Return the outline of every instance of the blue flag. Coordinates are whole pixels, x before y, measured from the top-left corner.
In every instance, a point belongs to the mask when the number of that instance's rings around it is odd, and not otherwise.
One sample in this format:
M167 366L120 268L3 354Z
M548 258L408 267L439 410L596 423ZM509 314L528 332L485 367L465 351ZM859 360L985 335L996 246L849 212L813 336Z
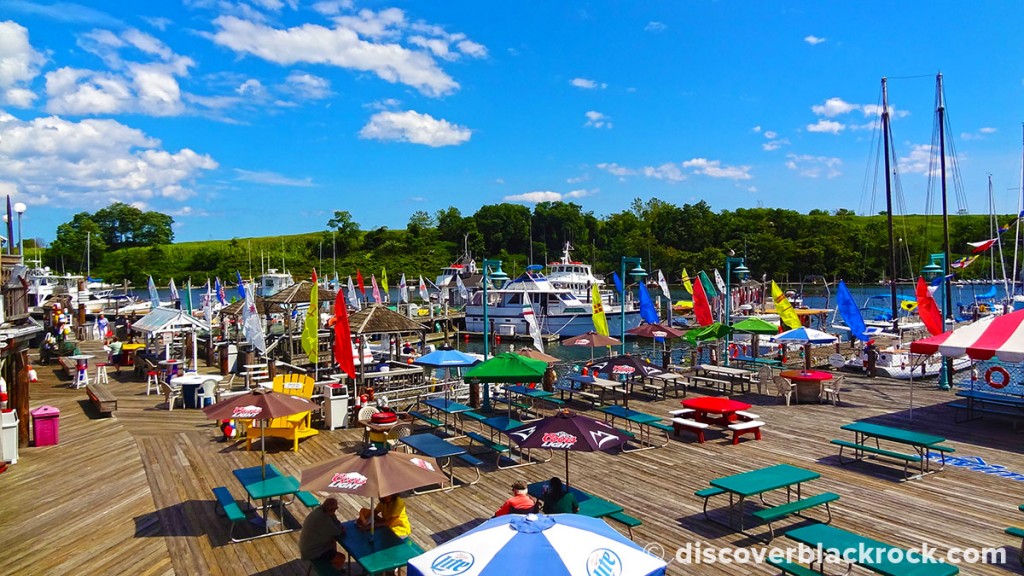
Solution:
M642 319L647 323L654 324L659 322L659 318L652 300L644 282L639 282L639 292L640 314Z
M218 276L215 281L215 289L216 297L218 301L222 306L227 304L224 291Z
M837 288L837 308L845 323L850 329L853 336L862 341L866 341L870 338L865 334L866 326L859 308L848 289L843 281L840 281Z
M614 285L615 285L616 293L621 294L624 292L623 284L622 281L618 275L617 272L613 272L612 276Z
M243 300L246 298L246 294L242 278L240 275L240 272L236 271L237 283L237 287L239 298Z

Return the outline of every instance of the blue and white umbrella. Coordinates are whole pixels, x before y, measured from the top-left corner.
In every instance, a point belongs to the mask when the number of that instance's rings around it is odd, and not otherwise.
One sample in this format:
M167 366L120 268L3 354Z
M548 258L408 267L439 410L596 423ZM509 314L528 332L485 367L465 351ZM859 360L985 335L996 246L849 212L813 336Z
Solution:
M508 515L490 519L474 529L409 561L408 576L533 576L541 573L547 576L657 576L665 575L666 563L648 553L599 519L574 514L538 515Z
M783 332L771 338L771 340L778 344L794 344L798 345L819 344L827 344L837 342L837 337L833 335L818 330L802 327Z

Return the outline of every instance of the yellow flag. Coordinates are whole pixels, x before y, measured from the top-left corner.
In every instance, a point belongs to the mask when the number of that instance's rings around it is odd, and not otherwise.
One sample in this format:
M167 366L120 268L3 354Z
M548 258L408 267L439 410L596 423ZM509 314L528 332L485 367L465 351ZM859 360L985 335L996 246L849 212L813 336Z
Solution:
M389 293L387 276L386 269L382 267L382 287L385 300L388 301L390 300Z
M685 268L682 271L682 282L685 290L692 295L693 293L693 289L692 282Z
M771 291L772 297L775 303L775 309L781 320L785 325L791 329L799 328L801 324L798 316L789 300L773 280L771 286Z
M592 285L592 306L593 312L592 317L596 333L606 336L610 336L607 320L599 291L597 285Z
M307 355L310 361L314 364L318 364L318 340L319 318L318 287L315 268L312 273L312 284L310 294L310 303L306 315L300 342L303 350Z

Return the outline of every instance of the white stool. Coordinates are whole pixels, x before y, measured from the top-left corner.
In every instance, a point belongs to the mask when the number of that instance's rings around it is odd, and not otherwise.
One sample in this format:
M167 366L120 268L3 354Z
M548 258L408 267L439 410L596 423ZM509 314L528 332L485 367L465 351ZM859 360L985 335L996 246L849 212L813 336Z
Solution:
M87 367L83 367L85 368L78 369L74 383L75 389L88 386L89 382L88 371Z
M151 391L159 392L160 388L159 373L155 371L147 371L147 389L146 396L150 395Z
M96 367L95 382L105 384L109 383L108 377L106 369L107 363L97 363Z

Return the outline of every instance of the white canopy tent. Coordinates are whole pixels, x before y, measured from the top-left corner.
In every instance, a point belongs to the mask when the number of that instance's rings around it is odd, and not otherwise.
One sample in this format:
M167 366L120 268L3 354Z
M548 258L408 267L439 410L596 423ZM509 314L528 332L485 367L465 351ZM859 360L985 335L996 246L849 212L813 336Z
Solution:
M153 338L165 333L188 332L192 333L192 365L194 369L198 362L195 332L203 330L210 331L210 325L203 320L195 317L182 310L167 308L156 308L131 325L132 330L143 333L148 344L149 339ZM165 352L166 357L170 357L170 346L168 342Z

